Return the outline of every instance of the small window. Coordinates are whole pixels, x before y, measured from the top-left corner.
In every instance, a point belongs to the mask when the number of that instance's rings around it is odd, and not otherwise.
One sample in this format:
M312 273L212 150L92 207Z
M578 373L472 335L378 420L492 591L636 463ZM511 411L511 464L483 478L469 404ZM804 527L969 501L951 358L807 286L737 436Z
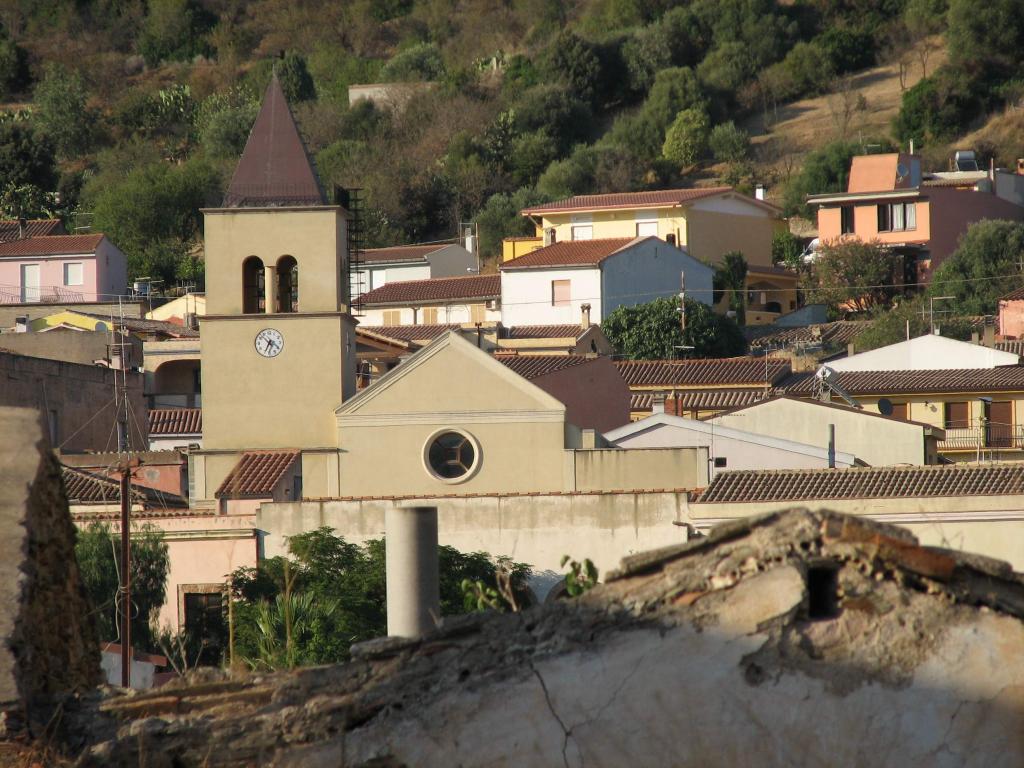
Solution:
M435 436L428 444L425 458L429 470L436 478L448 481L466 480L476 467L479 459L479 452L473 440L466 434L454 431L445 431Z
M907 203L905 206L905 226L907 230L916 230L916 203Z
M908 420L908 403L892 403L892 412L891 416L904 421Z
M255 255L247 258L243 264L243 314L263 313L265 308L265 275L263 261Z
M891 211L891 206L887 204L882 204L877 206L877 230L880 232L887 232L892 230Z
M646 221L638 221L636 224L636 237L658 236L658 224L657 220L650 220Z
M853 206L846 205L840 207L841 225L841 234L852 234L854 231L854 210Z
M959 402L948 402L944 404L944 429L961 429L970 427L969 407L969 403L965 401Z
M394 310L383 310L383 324L387 326L401 325L401 310L396 309Z
M727 468L727 457L714 457L714 468Z
M293 313L298 311L299 293L299 279L297 262L295 258L290 256L284 256L278 261L276 269L278 284L278 311L284 313Z
M553 280L551 283L551 297L552 306L570 306L571 290L570 292L571 280Z
M79 262L77 263L64 263L64 286L78 286L83 285L84 281L83 264Z
M437 307L426 307L422 309L422 324L437 324L438 322L439 311Z
M894 231L901 231L905 230L905 206L902 204L895 204L891 206L891 212L890 216L892 229Z
M592 225L574 225L571 229L571 234L572 240L589 240L593 239L593 229Z

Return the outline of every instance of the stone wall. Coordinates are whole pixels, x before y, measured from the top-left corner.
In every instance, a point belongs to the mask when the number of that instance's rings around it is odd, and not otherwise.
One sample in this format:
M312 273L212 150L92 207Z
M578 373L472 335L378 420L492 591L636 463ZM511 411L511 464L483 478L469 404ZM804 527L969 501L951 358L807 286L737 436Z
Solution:
M25 727L37 734L51 723L54 708L69 696L90 689L100 681L99 651L84 589L74 555L75 532L71 522L58 464L46 442L38 413L28 409L0 408L0 547L0 738Z

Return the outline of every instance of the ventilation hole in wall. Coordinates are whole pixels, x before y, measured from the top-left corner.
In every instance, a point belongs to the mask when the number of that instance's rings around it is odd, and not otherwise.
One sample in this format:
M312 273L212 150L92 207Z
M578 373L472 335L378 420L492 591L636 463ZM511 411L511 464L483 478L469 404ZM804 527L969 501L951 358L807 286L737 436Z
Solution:
M808 617L812 620L835 618L840 612L838 590L838 568L833 565L821 565L808 568L807 577L808 601Z

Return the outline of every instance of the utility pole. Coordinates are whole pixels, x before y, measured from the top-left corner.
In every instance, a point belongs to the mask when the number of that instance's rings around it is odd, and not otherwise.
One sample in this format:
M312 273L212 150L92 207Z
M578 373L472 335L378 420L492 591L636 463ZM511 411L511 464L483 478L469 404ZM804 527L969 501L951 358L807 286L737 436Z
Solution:
M681 332L685 337L686 327L685 293L685 273L681 271L680 276L680 326Z
M121 601L120 606L121 685L125 688L130 687L131 640L130 629L131 597L129 571L130 555L130 475L131 469L128 461L122 461L121 465L120 492L121 530L120 555L121 566L119 570L120 579L119 592Z

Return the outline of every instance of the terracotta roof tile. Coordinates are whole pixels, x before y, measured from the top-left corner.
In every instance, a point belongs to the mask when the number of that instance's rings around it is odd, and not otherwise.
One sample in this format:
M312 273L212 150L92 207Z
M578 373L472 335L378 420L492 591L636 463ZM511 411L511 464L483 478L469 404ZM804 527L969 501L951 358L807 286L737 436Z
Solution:
M33 237L23 239L0 242L0 257L19 257L94 254L104 236L102 233L80 235L57 235Z
M505 262L499 266L502 271L531 268L542 268L562 266L591 266L598 265L610 256L636 242L640 242L642 238L612 238L608 239L577 240L557 242L548 246L540 248L516 258Z
M522 211L523 215L535 214L625 208L666 207L684 204L704 198L731 192L733 188L726 186L719 187L680 189L575 196L550 203L533 206Z
M1024 463L1007 463L995 465L946 465L903 467L860 467L831 469L730 471L719 473L697 503L783 502L841 499L935 497L1018 494L1024 493Z
M767 393L762 389L687 390L676 393L679 403L678 408L684 411L695 410L712 410L733 408L754 404L772 396L772 392ZM631 397L631 411L635 412L652 410L654 393L648 392L632 392Z
M451 330L459 330L461 326L454 324L426 324L422 325L396 326L357 326L357 335L361 332L366 332L374 336L396 341L421 343L431 341Z
M422 245L405 245L371 249L365 249L360 252L360 259L365 262L375 263L380 262L426 261L427 255L447 247L450 243Z
M24 237L35 237L59 235L66 235L67 233L62 221L58 219L42 219L38 220L29 220L25 222ZM14 220L0 220L0 241L4 241L20 239L21 235L18 222Z
M364 294L357 301L364 306L397 304L442 302L452 300L482 300L499 298L501 293L500 275L477 275L391 282Z
M215 498L254 498L269 497L285 473L300 456L300 452L296 450L284 451L257 451L245 452L215 493Z
M502 338L510 339L567 338L577 339L590 329L584 328L579 324L561 324L559 325L531 325L511 326L505 329Z
M999 297L999 300L1013 301L1018 300L1024 300L1024 287L1022 287L1010 292L1005 295Z
M511 370L529 380L570 368L582 365L595 359L577 355L524 355L496 353L493 357Z
M782 380L790 371L790 364L788 360L767 359L761 358L742 357L736 358L685 360L617 361L616 366L630 388L647 387L674 388L697 388L711 385L750 386L765 385L767 369L767 383L774 384Z
M989 369L952 369L888 371L835 371L836 383L846 391L855 395L930 393L944 392L957 393L1011 391L1024 391L1024 366L1005 366ZM813 373L795 373L779 385L788 394L806 396L811 393Z
M120 483L101 475L62 465L61 470L66 493L70 504L118 504L120 500ZM180 508L188 506L187 501L180 496L133 484L131 491L132 503L159 508Z
M200 435L202 431L202 408L168 408L166 409L154 409L149 411L149 432L150 436L161 435Z
M852 341L870 324L863 321L836 321L832 322L799 327L783 328L772 326L751 326L743 330L752 348L762 348L768 346L804 346L812 344L833 345L845 345Z
M196 330L178 323L134 317L125 317L122 322L121 317L113 316L113 322L118 325L123 324L128 330L136 333L161 335L179 338L198 338L201 334ZM79 314L105 321L110 322L113 315L96 313L82 312L74 310Z

